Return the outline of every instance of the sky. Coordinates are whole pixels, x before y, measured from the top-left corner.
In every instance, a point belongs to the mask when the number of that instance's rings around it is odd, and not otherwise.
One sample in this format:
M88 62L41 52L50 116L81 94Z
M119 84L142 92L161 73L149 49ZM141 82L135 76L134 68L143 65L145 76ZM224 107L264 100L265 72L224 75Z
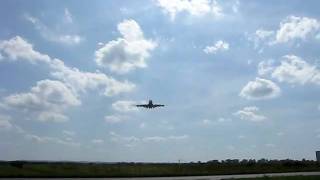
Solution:
M100 0L80 3L76 0L65 1L19 0L1 0L0 8L0 160L28 160L128 162L181 162L235 159L315 159L315 151L320 149L320 56L320 24L319 1L285 0L260 1L256 0L158 0L124 1ZM153 109L136 108L135 104L146 103L149 99L167 106Z

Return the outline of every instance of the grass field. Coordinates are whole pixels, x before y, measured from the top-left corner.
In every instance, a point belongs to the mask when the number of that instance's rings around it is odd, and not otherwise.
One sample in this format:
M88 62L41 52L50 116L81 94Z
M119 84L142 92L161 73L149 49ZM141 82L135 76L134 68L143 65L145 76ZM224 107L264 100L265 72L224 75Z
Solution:
M103 163L86 163L64 162L28 162L17 161L13 162L0 162L0 177L144 177L175 176L217 175L232 174L245 174L268 173L315 171L320 171L320 164L315 162L299 163L301 161L288 162L256 163L184 163L180 164L176 163L115 163L111 164Z

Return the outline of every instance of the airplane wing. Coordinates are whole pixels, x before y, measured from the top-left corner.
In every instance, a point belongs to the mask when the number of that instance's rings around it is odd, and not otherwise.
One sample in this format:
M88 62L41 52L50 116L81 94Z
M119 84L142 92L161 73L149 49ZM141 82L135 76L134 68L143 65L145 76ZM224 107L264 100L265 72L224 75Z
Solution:
M145 108L149 106L146 104L141 104L139 105L134 105L137 107L145 107Z
M154 104L153 107L164 107L166 105L158 104Z

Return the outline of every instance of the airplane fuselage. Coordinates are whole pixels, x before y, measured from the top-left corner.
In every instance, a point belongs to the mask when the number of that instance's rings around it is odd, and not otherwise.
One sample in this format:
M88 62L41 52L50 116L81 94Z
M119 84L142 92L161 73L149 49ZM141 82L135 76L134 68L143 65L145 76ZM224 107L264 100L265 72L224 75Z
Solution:
M153 108L159 107L163 107L165 105L159 104L153 104L152 100L150 100L149 99L148 104L144 104L136 105L138 107L142 107L150 109Z

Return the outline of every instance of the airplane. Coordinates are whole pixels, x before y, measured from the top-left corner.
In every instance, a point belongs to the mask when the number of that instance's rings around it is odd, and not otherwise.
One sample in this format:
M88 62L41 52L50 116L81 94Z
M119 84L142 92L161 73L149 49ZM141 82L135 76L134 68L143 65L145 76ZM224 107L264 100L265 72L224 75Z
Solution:
M134 106L138 107L142 107L150 109L153 108L159 107L163 107L166 105L158 104L153 104L152 100L149 100L148 104L139 104Z

